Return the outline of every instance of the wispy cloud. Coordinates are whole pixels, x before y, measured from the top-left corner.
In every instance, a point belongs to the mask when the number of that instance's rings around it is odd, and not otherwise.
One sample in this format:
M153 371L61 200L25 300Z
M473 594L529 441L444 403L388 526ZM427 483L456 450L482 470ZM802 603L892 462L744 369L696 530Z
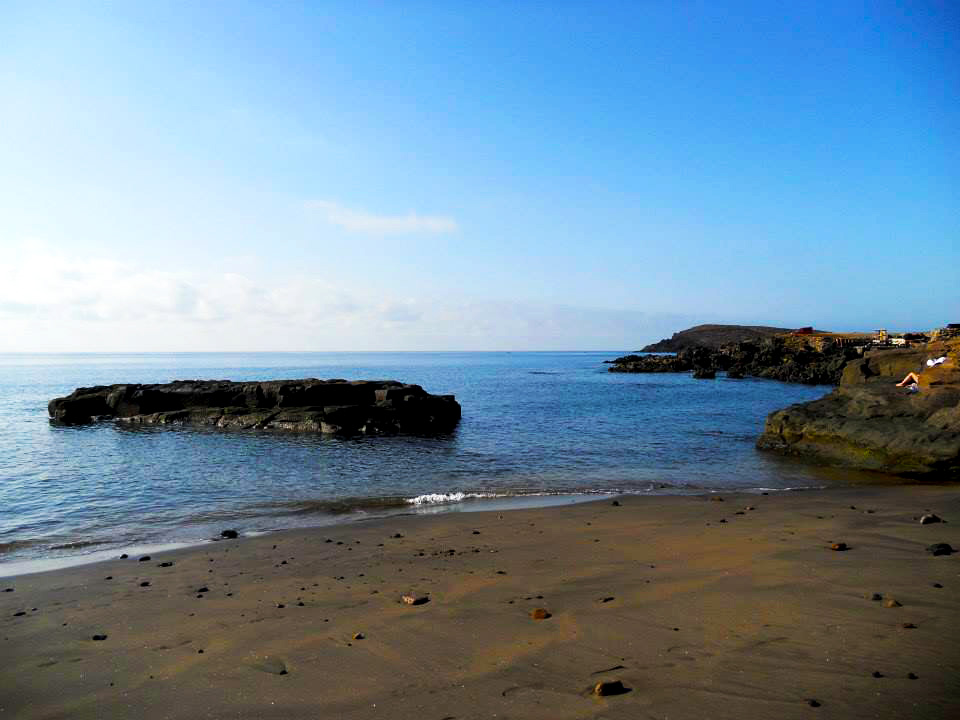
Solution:
M694 323L691 318L633 311L560 306L517 301L402 293L386 288L331 284L327 279L302 273L282 276L155 268L111 258L79 257L48 246L36 245L10 249L4 258L10 273L0 273L0 351L296 350L557 349L592 347L632 349Z
M458 231L458 225L454 218L443 216L421 215L411 211L404 215L377 215L361 210L347 208L331 201L319 200L306 203L308 207L320 211L327 222L353 232L369 234L384 235L427 233L436 234L452 233Z

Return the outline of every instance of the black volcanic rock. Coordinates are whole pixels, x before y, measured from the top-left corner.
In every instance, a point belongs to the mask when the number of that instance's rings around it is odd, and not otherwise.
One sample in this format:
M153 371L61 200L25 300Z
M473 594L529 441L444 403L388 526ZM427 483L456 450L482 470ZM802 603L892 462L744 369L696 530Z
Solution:
M831 345L819 350L812 348L803 337L774 336L755 341L744 341L714 347L696 346L683 348L674 355L630 355L615 359L608 371L633 373L698 371L702 374L711 370L726 370L733 379L747 375L790 382L813 384L838 384L848 362L860 356L856 349Z
M68 396L51 400L48 409L52 422L70 425L90 423L102 419L113 419L130 424L211 426L216 428L283 430L343 434L361 434L432 433L449 431L460 421L461 408L452 395L430 395L419 386L392 381L360 381L303 379L259 382L234 382L223 380L182 380L164 384L123 384L77 389Z

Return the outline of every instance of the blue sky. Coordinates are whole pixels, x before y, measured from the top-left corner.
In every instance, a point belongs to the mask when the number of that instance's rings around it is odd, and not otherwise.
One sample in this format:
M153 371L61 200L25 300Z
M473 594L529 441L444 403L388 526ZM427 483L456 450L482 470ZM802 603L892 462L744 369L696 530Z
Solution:
M713 322L807 325L839 330L927 328L960 320L960 13L952 3L529 3L13 3L0 5L0 292L0 350L632 349L694 323Z

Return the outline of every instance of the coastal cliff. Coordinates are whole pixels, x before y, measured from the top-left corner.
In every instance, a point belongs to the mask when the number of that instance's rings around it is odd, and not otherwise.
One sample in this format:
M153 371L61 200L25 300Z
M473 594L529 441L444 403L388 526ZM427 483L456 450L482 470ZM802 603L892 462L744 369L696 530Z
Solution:
M960 369L958 365L960 342L932 343L919 350L892 350L868 352L863 358L849 362L843 372L839 387L821 399L799 404L774 412L768 417L757 447L837 465L904 475L949 480L960 480ZM895 385L909 372L922 368L916 392ZM931 369L924 365L926 358L948 356L948 361Z
M304 379L260 382L184 380L163 384L120 384L77 389L68 396L51 400L48 409L52 422L74 426L108 418L131 424L208 426L227 429L285 430L333 434L380 434L445 432L453 428L461 417L461 408L452 395L430 395L419 386L392 381L360 381Z

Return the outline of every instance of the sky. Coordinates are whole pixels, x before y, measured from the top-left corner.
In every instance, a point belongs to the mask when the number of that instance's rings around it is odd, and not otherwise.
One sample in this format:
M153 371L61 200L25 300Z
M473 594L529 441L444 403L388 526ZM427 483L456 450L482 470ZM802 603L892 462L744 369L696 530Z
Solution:
M951 2L415 2L0 2L0 352L338 350L632 350L694 324L716 322L846 330L925 329L960 321L960 6Z

